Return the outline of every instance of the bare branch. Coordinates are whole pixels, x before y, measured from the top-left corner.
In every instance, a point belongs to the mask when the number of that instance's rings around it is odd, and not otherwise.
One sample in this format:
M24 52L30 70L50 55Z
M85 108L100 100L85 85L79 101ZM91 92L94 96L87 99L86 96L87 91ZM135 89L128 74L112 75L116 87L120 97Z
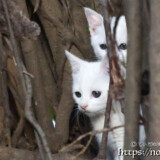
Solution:
M18 53L17 46L14 36L13 30L9 16L9 10L8 12L7 2L4 0L2 0L3 7L6 15L7 22L10 35L12 47L13 47L14 58L15 58L17 65L20 79L21 79L22 86L23 88L23 92L26 92L25 83L24 78L22 72L21 64Z
M16 60L19 73L20 78L22 83L24 95L25 95L25 115L26 117L31 123L35 128L40 136L44 147L44 149L46 152L48 160L52 160L51 152L47 142L46 137L42 129L34 117L34 114L32 112L32 108L31 110L32 104L32 87L30 77L27 76L29 75L24 75L23 77L23 71L26 72L27 72L24 65L23 64L20 59L18 53L16 41L14 36L12 26L9 18L9 14L6 1L4 0L2 0L4 9L5 11L8 24L10 34L11 38L12 48L13 46L13 52Z
M103 132L114 131L112 130L117 129L125 126L123 125L119 125L121 126L117 126L112 128L106 128L99 130L94 130L86 133L80 136L70 144L62 148L59 152L66 152L64 151L68 150L68 148L72 147L72 146L83 139L88 136L95 136L95 135Z

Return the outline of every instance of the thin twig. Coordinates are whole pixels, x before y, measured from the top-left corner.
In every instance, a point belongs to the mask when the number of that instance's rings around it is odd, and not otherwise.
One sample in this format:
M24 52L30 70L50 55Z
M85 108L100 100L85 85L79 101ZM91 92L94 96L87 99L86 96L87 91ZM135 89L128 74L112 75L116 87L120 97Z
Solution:
M80 136L70 144L64 147L60 150L58 151L60 152L64 152L70 148L78 142L85 138L85 137L90 136L95 136L95 135L103 132L114 131L112 130L117 129L125 126L123 125L119 125L121 126L117 126L112 128L106 128L99 130L94 130L86 133Z
M75 160L81 155L84 154L87 149L91 143L92 140L94 136L92 135L91 135L87 143L80 152L76 154L76 156L72 159Z
M33 77L35 76L30 73L26 71L23 71L23 73L31 77L31 78L35 78Z

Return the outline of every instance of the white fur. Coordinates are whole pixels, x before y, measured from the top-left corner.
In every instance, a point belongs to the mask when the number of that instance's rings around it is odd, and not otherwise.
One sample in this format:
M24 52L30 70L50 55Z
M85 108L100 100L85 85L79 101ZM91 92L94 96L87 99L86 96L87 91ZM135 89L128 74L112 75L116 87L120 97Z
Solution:
M119 157L118 154L118 149L123 149L124 145L124 127L123 127L115 129L110 133L112 133L112 137L110 138L114 138L109 141L112 141L112 144L109 144L109 147L112 148L115 160L116 159L123 160L124 157L122 156ZM121 110L121 105L119 101L117 101L113 100L112 103L112 107L110 117L110 126L111 128L114 127L121 125L124 125L125 121L125 119L124 115Z
M104 126L105 114L100 114L102 115L95 115L94 117L90 117L92 126L93 128L93 130L100 130L104 128ZM101 143L102 137L102 133L98 134L97 133L96 138L99 146L99 148Z
M107 101L109 84L110 77L108 71L108 59L103 60L105 61L97 62L88 62L80 59L73 55L67 51L65 53L71 65L72 69L73 85L72 89L73 95L73 97L75 101L78 105L79 110L83 111L86 114L90 116L94 116L98 114L104 113ZM98 98L94 98L92 94L92 91L100 91L102 95ZM77 92L77 91L81 93L82 96L80 98L76 97L75 92ZM84 106L86 105L88 106L85 111L79 106ZM76 67L76 72L75 70Z
M104 25L104 21L102 16L93 10L89 8L86 8L85 6L84 10L90 29L90 34L91 44L93 48L94 52L99 59L103 58L106 54L107 53L107 49L101 49L100 45L102 44L106 44L106 37Z
M119 157L118 154L118 148L123 149L124 141L124 127L120 127L122 128L118 128L110 132L109 131L108 140L108 149L110 153L108 154L112 154L112 157L114 157L114 160L123 160L124 157L123 156ZM112 107L110 117L110 127L112 128L120 125L124 125L124 115L121 111L121 106L119 102L117 101L113 101L112 103ZM104 128L105 113L100 115L95 115L94 117L90 117L93 128L93 130L100 130ZM100 146L102 138L102 133L96 135L97 141L99 145ZM108 157L108 159L106 160L113 160Z
M118 160L119 159L123 160L123 157L119 157L118 154L118 148L119 148L123 149L124 133L124 128L119 128L109 133L108 140L108 151L109 149L113 158L114 156L114 160ZM95 52L96 56L100 59L101 59L107 54L107 50L103 50L99 47L101 38L105 40L104 42L106 43L106 36L104 28L104 23L97 27L101 32L98 32L94 34L92 33L93 31L92 30L90 31L91 39L91 44ZM113 101L112 104L112 108L110 118L110 127L114 127L119 125L123 125L124 123L124 115L121 111L121 106L119 102L117 101ZM118 33L122 30L127 28L123 28L125 22L124 23L125 18L123 16L121 19L120 17L118 24L115 37L118 42L116 42L117 45L115 46L119 58L121 58L120 60L125 61L125 58L122 58L125 54L126 53L118 49L118 46L122 43L127 43L126 38L121 38L122 34L123 33ZM104 125L104 121L105 117L104 114L102 115L98 115L90 118L94 130L96 130L103 129ZM90 9L86 9L85 7L85 13L87 18L87 20L90 26L93 24L90 21L94 20L90 17L95 16L103 21L102 20L101 15ZM113 30L115 23L115 18L114 16L111 20L111 28L113 34ZM99 145L101 144L102 134L98 134L96 137ZM124 69L124 73L126 70L127 69ZM87 11L88 14L86 14Z
M65 53L71 65L73 82L72 89L73 97L75 101L78 105L79 110L83 112L89 116L92 124L93 130L98 130L103 129L104 125L106 106L108 95L110 76L108 72L109 67L108 60L106 55L107 51L106 49L101 49L100 46L102 44L106 44L106 37L103 20L102 16L96 12L88 8L84 8L85 13L89 26L90 26L91 44L93 48L96 55L101 61L97 62L88 62L81 59L75 56L66 50ZM123 160L124 156L118 157L118 149L123 149L124 141L124 127L109 132L108 141L107 145L110 152L112 158L108 158L107 160ZM119 45L123 43L127 43L127 30L125 18L124 16L121 16L118 22L115 35L116 41L115 49L119 58L120 62L126 64L127 54L127 50L123 50L119 49ZM110 127L114 127L120 125L124 125L124 115L121 111L121 106L119 101L112 101L112 106L110 118ZM101 96L97 98L93 98L92 91L101 91ZM97 134L96 137L99 145L101 144L102 134ZM115 17L113 17L111 21L112 34L115 23ZM126 68L121 65L120 64L122 72L126 73ZM81 93L81 97L77 97L75 94L77 91ZM81 106L88 106L84 111Z
M110 78L108 71L108 59L105 57L102 61L96 62L89 62L82 60L74 55L67 51L65 51L65 53L71 65L72 71L73 85L72 87L73 97L75 101L78 105L79 110L83 112L89 116L91 120L93 130L98 130L103 129L104 125L105 115L106 106L108 95L109 84ZM118 158L118 147L123 148L124 128L119 128L109 133L108 144L109 149L111 150L115 160ZM118 102L112 102L113 104L112 111L111 109L111 114L110 127L113 127L124 124L124 116L121 112L121 108ZM92 95L92 91L99 91L101 92L101 96L95 99ZM101 144L102 136L102 134L97 134L96 137L99 145ZM77 92L78 91L81 93L82 97L76 97L75 92ZM87 106L86 110L82 110L81 106Z
M124 43L127 44L127 30L126 21L124 16L120 16L116 29L115 37L116 41L116 45L115 46L116 52L119 58L120 65L122 76L123 74L124 80L126 77L126 72L127 54L127 50L123 50L119 48L120 44ZM117 153L119 148L123 149L124 133L124 128L119 128L109 133L108 140L108 144L109 148L108 148L114 155L114 160L123 160L124 156L118 157ZM124 120L124 115L121 111L121 106L119 102L117 101L113 101L112 104L112 108L110 118L110 127L114 127L119 125L123 125L125 123ZM102 39L106 39L105 29L104 31L102 26L101 24L101 32L97 32L97 34L91 34L90 32L91 38L91 43L96 55L100 60L105 55L103 50L100 50L98 46L99 46L99 40L102 36ZM91 118L93 129L98 130L96 129L101 129L103 128L104 120L104 115L103 115ZM141 125L140 128L140 134L139 132L140 137L139 141L143 143L145 142L146 137L145 133L144 126ZM113 35L113 29L115 25L115 21L116 19L114 16L111 20L111 31ZM91 9L87 11L90 12L90 16L86 15L88 22L90 26L89 19L91 16L91 14L96 15L95 11L91 13ZM102 134L100 134L96 136L99 144L101 143ZM108 160L112 160L113 158L109 158ZM100 16L97 12L99 19L101 15ZM107 53L107 51L104 52Z
M127 49L125 50L120 49L119 46L122 44L127 44L127 29L125 16L121 16L118 21L118 23L116 27L115 36L116 41L115 46L116 53L119 59L119 64L121 72L122 75L125 80L126 78L126 72L127 56ZM115 25L116 17L112 17L111 20L111 32L113 35L114 31L113 32Z
M84 10L88 23L90 27L90 34L91 44L97 57L100 59L104 57L106 55L107 51L107 49L104 50L100 48L100 44L106 44L106 35L104 25L104 20L102 16L96 12L91 9L87 8L84 8ZM120 44L124 43L127 44L127 29L125 16L121 16L119 19L116 29L115 40L116 38L116 44L115 49L120 61L125 64L126 64L127 58L127 50L125 50L119 49ZM115 22L116 18L114 17L112 18L111 19L111 29L113 35L113 31L115 24ZM124 70L123 72L125 72Z
M127 50L123 50L118 48L118 46L121 46L119 45L123 43L127 44L127 29L125 16L121 16L118 21L118 23L116 29L115 37L116 41L116 47L115 45L116 51L116 52L121 62L125 63L126 65L127 59ZM113 29L115 25L115 21L116 19L114 16L111 21L111 25L112 35L113 33Z

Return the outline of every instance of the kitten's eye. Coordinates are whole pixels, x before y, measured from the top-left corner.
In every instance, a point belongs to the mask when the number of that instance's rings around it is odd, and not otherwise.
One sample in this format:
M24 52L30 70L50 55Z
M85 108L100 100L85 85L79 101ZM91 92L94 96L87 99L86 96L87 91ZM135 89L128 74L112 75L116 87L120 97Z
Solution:
M127 48L127 44L126 43L122 43L119 45L119 49L126 50Z
M100 48L104 50L107 49L107 45L105 44L100 44Z
M101 93L100 91L92 91L92 93L93 97L97 98L100 97Z
M81 93L77 91L76 93L75 91L75 95L79 98L81 97Z

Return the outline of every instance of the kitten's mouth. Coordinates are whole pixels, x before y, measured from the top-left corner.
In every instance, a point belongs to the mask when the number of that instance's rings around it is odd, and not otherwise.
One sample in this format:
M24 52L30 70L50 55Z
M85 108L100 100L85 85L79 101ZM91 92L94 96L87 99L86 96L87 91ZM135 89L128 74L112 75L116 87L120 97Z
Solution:
M90 114L93 113L87 110L84 110L80 109L81 112L85 114Z
M93 113L91 112L86 110L83 112L88 113Z
M98 116L105 113L105 109L101 109L103 110L96 111L94 112L88 111L86 110L82 112L90 117L94 116Z
M95 114L104 113L105 111L105 109L100 109L102 110L92 112L87 110L79 110L82 112L88 114L86 113L91 114Z
M81 112L86 113L90 113L90 112L86 110L80 109Z

